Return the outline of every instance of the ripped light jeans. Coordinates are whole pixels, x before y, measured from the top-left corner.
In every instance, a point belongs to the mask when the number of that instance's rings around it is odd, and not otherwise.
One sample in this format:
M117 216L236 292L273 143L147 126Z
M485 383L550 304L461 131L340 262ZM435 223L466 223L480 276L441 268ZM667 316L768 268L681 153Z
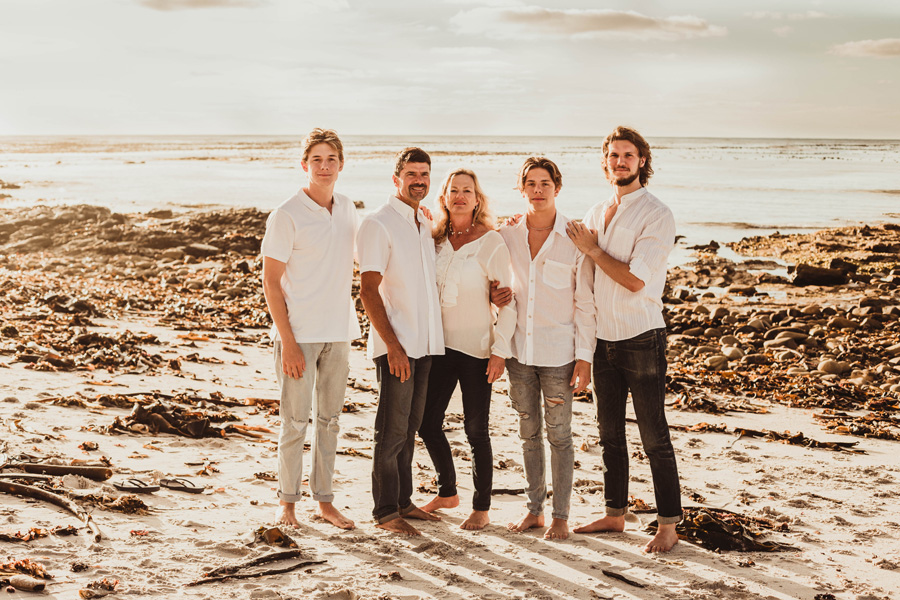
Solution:
M544 367L524 365L513 358L506 360L510 383L509 393L513 409L518 412L528 499L527 510L534 515L542 515L547 493L545 467L545 456L542 429L545 421L551 457L552 503L552 518L567 520L573 481L574 461L574 450L571 425L572 417L573 388L569 384L573 374L575 362L559 367Z
M276 339L274 353L276 374L281 391L280 410L282 425L278 443L278 497L285 502L294 503L301 501L304 444L311 411L315 403L315 436L312 443L312 465L309 478L309 486L313 499L318 502L334 502L332 484L339 426L338 419L343 407L349 370L349 342L315 343L299 343L307 367L300 379L285 377L281 366L282 344Z

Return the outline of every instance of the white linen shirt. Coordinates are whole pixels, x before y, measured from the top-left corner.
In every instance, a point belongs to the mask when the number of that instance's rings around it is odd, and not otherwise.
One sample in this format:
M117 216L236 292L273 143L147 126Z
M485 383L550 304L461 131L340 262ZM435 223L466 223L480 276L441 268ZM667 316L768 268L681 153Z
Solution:
M590 209L583 222L587 227L598 230L598 246L613 258L629 265L629 271L646 285L637 292L632 292L617 283L600 268L595 266L594 281L594 298L596 313L596 338L606 341L619 341L629 339L650 330L664 327L662 295L666 279L668 257L674 246L676 233L674 217L670 209L644 187L622 197L621 203L605 232L604 219L607 208L615 201L615 197Z
M360 338L361 332L351 295L353 272L355 236L359 226L359 219L353 202L344 195L334 193L332 211L316 203L302 189L270 213L261 247L261 254L287 264L280 283L285 299L291 329L298 343L342 342ZM271 333L272 339L278 339L277 328L273 326Z
M360 226L357 238L360 272L379 272L383 277L379 289L389 321L400 343L410 358L444 354L444 343L435 272L435 248L432 236L432 223L419 208L417 229L413 208L392 195L385 204L365 218ZM371 359L387 354L387 346L374 327L370 327L366 355Z
M554 228L532 261L531 257L526 219L522 218L517 225L501 227L500 232L508 247L513 268L513 287L517 310L517 323L512 346L513 357L525 365L553 367L564 366L576 359L592 362L596 341L594 333L596 327L592 288L592 268L584 263L586 258L567 236L566 227L569 219L557 212Z
M504 359L511 357L511 339L515 330L517 318L514 299L495 314L490 302L490 281L498 281L501 288L511 286L512 277L509 251L501 235L495 231L488 231L483 236L455 250L449 240L445 239L436 249L437 285L440 297L445 346L473 357L482 359L489 358L492 354Z

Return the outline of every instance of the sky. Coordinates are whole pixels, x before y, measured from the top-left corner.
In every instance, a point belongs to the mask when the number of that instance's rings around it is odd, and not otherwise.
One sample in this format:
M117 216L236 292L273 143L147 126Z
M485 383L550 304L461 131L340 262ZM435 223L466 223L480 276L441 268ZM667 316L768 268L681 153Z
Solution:
M619 124L634 126L649 136L900 139L900 0L607 1L563 0L165 0L0 0L0 135L161 134L301 134L316 126L336 129L343 135L603 135Z

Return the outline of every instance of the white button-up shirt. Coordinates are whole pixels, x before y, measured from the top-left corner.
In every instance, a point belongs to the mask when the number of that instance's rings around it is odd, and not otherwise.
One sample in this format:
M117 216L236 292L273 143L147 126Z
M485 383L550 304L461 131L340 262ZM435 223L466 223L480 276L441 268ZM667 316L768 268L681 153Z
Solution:
M359 221L355 206L349 198L340 194L334 194L331 212L314 201L301 189L296 195L286 201L270 213L261 247L261 254L287 264L280 284L285 298L290 325L297 343L340 342L360 338L361 332L351 295L354 257L354 243ZM278 336L277 329L273 326L271 335L275 340Z
M495 313L490 302L490 281L498 281L500 287L510 287L512 278L509 251L502 237L495 231L489 231L480 238L454 250L450 241L445 239L436 249L437 282L441 301L443 327L446 347L477 358L489 358L492 354L504 359L511 357L511 339L515 330L517 317L514 300Z
M668 257L675 244L675 223L672 211L644 187L622 197L621 203L605 232L604 221L606 211L614 201L615 197L590 209L583 222L587 226L598 231L598 245L610 256L629 265L630 272L646 284L639 292L632 292L617 283L597 266L594 275L594 299L597 317L596 338L607 341L619 341L629 339L650 330L665 327L662 311L663 305L661 299L666 279Z
M510 252L513 271L513 283L517 312L517 324L512 343L512 353L517 360L525 365L556 367L565 365L576 359L592 362L595 345L595 313L593 301L591 264L585 264L585 257L567 236L565 227L570 220L557 212L554 228L532 261L525 218L521 219L517 225L501 227L500 231Z
M393 195L387 203L366 217L360 226L357 238L360 272L379 272L383 277L379 290L392 328L409 358L444 354L444 344L435 272L435 247L432 235L432 224L419 209L417 226L413 209ZM374 359L387 353L387 346L374 327L370 327L367 349L368 358Z

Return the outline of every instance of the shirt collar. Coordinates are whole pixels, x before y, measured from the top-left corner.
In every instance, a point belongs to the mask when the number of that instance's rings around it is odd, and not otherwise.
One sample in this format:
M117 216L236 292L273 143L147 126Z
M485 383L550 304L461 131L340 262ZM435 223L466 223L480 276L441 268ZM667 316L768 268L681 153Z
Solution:
M637 190L622 197L621 201L622 205L642 197L648 191L643 186Z
M556 218L554 224L552 232L556 233L565 237L567 237L566 227L570 220L557 210ZM521 219L514 226L527 235L526 215L523 215Z
M323 210L327 212L327 209L316 202L305 192L303 188L300 188L296 195L296 196L303 205L310 210L317 211L321 211ZM333 194L333 204L337 204L336 198Z
M411 206L405 203L395 196L389 196L388 204L406 220L414 224L415 224L415 213ZM420 223L426 220L421 212L421 203L419 209Z

